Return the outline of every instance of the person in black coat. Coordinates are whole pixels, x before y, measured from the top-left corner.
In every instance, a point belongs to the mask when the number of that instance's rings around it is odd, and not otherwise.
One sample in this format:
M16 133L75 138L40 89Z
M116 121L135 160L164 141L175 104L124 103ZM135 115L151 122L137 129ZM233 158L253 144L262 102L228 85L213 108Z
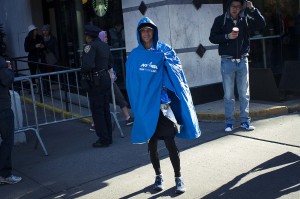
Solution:
M46 57L46 63L49 64L57 64L59 60L59 53L57 41L56 37L54 37L51 33L50 25L49 24L45 24L42 29L43 37L45 45L45 50L47 54L50 53L51 53L55 56L48 56L52 58L50 59L48 59L48 61Z
M13 112L11 108L11 101L10 97L9 88L12 84L14 79L14 74L11 67L10 62L5 60L1 53L0 58L0 134L2 141L0 147L0 184L14 184L20 182L23 178L12 175L12 160L11 156L12 150L14 143L14 116Z
M37 69L39 69L41 73L46 72L45 66L39 65L38 62L41 63L45 63L45 57L44 52L45 48L45 44L42 36L38 34L37 26L31 25L28 27L28 34L26 38L25 37L24 48L27 53L28 51L28 64L30 71L31 75L33 75L37 74Z

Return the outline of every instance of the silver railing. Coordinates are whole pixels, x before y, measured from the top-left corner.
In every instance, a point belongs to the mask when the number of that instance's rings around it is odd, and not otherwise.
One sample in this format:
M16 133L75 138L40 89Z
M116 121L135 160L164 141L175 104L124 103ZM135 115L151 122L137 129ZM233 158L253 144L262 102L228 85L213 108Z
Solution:
M82 90L79 85L80 75L80 69L72 69L70 70L66 70L55 72L26 76L16 77L12 86L13 90L13 93L17 93L20 97L22 112L15 112L15 119L19 118L18 114L23 114L24 119L22 125L17 125L14 133L25 132L30 130L35 132L38 140L46 156L48 153L40 135L40 127L42 126L75 120L81 120L91 121L86 118L91 117L90 107L87 93ZM125 137L118 121L114 91L112 84L111 88L112 94L113 110L110 112L120 132L121 137ZM12 104L16 111L17 101L15 95L12 95L13 102Z

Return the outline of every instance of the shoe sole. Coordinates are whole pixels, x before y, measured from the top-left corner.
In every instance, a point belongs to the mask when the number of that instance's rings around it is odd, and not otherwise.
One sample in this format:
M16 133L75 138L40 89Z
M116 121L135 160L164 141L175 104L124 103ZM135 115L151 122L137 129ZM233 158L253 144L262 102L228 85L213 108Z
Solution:
M97 148L105 148L111 146L109 144L95 145L93 143L92 147Z
M227 132L232 132L233 130L233 128L230 129L230 130L226 128L225 129L224 131ZM227 130L226 131L226 129L227 129Z
M153 190L157 191L161 191L165 188L161 187L154 187Z
M247 129L247 128L243 126L239 126L242 128L248 131L252 131L256 129Z
M187 190L175 190L175 193L178 194L182 194Z
M131 123L126 123L126 126L129 126L133 124L135 122L129 122Z
M22 180L15 182L0 182L1 185L8 184L10 185L15 184L21 181Z

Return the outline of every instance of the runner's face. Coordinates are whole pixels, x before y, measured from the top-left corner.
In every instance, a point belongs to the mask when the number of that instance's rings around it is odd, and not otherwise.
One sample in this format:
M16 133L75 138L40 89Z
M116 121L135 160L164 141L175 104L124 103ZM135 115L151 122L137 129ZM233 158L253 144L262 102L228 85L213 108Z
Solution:
M146 27L141 30L140 31L140 37L142 42L147 44L149 43L153 43L153 33L154 33L153 29Z

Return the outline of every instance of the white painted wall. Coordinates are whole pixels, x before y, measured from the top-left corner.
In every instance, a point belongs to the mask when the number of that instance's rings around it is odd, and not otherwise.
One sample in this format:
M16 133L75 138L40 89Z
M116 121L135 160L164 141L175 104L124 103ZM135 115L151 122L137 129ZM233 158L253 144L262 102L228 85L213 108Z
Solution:
M176 4L174 5L167 5L148 9L145 15L151 19L158 27L160 40L169 44L175 49L192 48L197 48L200 43L204 46L214 45L209 42L209 36L211 27L216 16L220 15L223 11L223 4L203 4L199 10L195 9L192 4ZM201 59L195 52L182 53L178 54L181 60L186 77L190 87L194 87L212 84L221 82L222 80L220 72L220 59L217 50L207 50L205 54ZM123 13L126 47L126 51L129 52L137 46L136 31L138 21L144 16L137 10ZM142 0L122 0L122 8L131 8L138 7ZM159 2L158 0L144 0L145 4L150 3Z

